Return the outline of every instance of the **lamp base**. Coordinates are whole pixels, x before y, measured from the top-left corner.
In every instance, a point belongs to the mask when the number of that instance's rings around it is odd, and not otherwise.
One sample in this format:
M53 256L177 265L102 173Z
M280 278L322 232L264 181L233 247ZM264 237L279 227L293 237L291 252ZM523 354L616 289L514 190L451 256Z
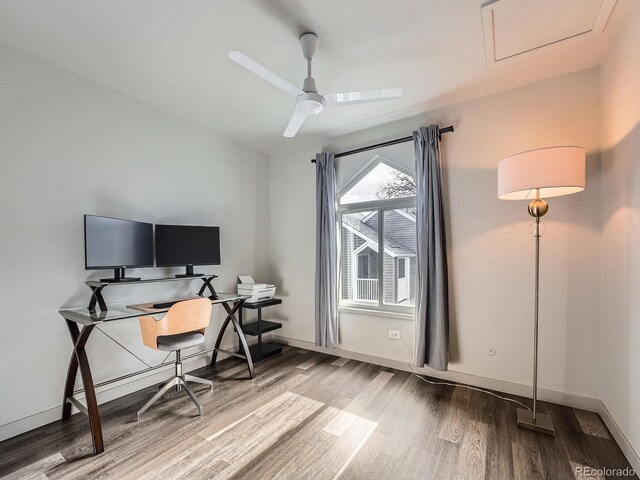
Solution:
M534 422L532 412L526 409L518 408L517 411L517 426L523 428L535 431L539 433L543 433L548 435L555 436L555 430L551 416L548 414L537 412L535 421Z

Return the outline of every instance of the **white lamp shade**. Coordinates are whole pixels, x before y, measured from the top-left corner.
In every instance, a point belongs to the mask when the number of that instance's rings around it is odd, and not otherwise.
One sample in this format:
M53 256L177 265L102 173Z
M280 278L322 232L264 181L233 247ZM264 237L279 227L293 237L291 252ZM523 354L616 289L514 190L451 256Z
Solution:
M583 147L563 146L538 149L516 154L501 161L498 165L498 198L506 200L520 200L535 199L538 189L540 198L547 198L581 192L585 187L585 151Z

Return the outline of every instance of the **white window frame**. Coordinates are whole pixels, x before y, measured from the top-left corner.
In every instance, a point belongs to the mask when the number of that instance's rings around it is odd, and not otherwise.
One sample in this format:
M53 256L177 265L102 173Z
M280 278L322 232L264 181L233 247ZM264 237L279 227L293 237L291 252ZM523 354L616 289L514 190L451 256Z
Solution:
M344 215L366 211L378 212L378 252L380 252L379 246L384 244L384 212L408 208L416 208L416 196L388 199L380 199L340 205L340 198L346 193L374 168L380 163L385 164L415 178L415 174L377 154L362 167L340 191L338 195L338 205L337 209L338 229L339 274L338 291L339 307L354 310L362 310L408 314L415 315L415 306L392 305L384 303L384 252L378 255L378 270L379 274L378 291L378 300L377 304L367 301L360 301L342 298L342 257L341 240L343 224L342 217ZM406 274L410 277L410 272Z

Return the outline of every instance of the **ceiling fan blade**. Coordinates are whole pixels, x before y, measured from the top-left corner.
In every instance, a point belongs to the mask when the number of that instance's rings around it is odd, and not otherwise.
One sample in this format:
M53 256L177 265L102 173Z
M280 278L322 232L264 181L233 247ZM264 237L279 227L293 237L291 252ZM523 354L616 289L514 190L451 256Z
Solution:
M283 134L284 137L290 138L295 136L297 132L300 128L307 117L296 109L294 109L292 116Z
M300 88L296 87L264 66L260 64L241 52L237 51L232 51L227 54L229 58L250 71L255 74L294 97L304 93Z
M390 88L366 91L347 92L328 95L323 96L327 104L348 104L363 103L390 99L399 97L403 94L403 89L398 87L399 88Z

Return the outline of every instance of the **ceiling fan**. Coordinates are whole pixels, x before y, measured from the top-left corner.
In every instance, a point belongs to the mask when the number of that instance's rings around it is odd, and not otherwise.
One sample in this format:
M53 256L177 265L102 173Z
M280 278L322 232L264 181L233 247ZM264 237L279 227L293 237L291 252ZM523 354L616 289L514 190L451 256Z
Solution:
M315 33L305 33L299 38L304 57L307 61L307 76L304 80L302 89L298 88L241 52L237 51L230 51L227 57L274 85L295 98L295 106L293 114L283 134L284 137L294 137L306 118L321 113L327 105L336 104L347 104L364 103L395 98L401 96L403 92L402 88L389 88L376 90L348 92L326 95L319 94L316 87L315 81L311 73L311 66L312 60L315 55L319 39Z

